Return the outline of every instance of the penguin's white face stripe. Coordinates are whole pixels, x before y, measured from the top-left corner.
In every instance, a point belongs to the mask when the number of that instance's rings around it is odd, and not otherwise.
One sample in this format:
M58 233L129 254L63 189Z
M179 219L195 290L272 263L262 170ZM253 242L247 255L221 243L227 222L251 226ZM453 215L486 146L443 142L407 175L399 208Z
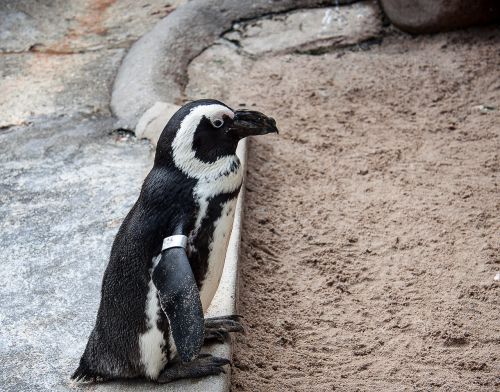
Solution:
M224 106L216 104L198 106L192 109L188 115L183 119L172 143L173 157L175 165L185 174L191 178L211 180L228 171L234 166L236 156L228 156L222 157L211 163L204 162L197 158L193 149L193 142L195 133L198 126L203 117L208 118L213 124L219 121L223 121L224 115L234 118L234 114L231 110Z

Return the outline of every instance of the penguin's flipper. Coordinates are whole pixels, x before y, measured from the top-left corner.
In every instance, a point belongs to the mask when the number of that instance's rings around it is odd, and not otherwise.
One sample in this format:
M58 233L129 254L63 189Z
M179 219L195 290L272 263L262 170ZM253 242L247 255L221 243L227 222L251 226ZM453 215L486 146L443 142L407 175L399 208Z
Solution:
M204 340L204 316L199 291L184 247L168 248L162 252L161 258L153 272L152 279L158 291L161 307L169 319L171 331L178 353L182 362L189 362L198 356Z

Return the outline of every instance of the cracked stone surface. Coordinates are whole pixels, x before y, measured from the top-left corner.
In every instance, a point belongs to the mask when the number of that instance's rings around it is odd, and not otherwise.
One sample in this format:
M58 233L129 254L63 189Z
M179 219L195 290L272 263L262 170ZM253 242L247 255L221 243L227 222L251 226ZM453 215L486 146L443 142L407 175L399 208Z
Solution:
M146 141L138 141L126 135L109 134L114 120L108 117L63 117L55 120L47 119L29 127L16 127L0 134L0 274L2 282L0 286L0 383L2 391L60 391L69 389L69 376L77 364L93 324L98 304L101 280L114 236L122 220L135 201L144 176L149 166L150 147Z
M252 55L260 55L268 53L307 52L313 52L357 44L375 37L380 34L382 27L379 9L376 3L371 0L346 6L341 6L301 10L271 16L233 25L233 30L225 34L224 38L236 43L243 52Z
M60 0L52 1L19 0L0 2L0 90L0 128L28 123L38 116L77 112L83 114L100 113L104 115L109 114L109 96L114 75L128 47L158 21L172 11L182 0L149 2L145 0L136 1L94 0L71 2Z

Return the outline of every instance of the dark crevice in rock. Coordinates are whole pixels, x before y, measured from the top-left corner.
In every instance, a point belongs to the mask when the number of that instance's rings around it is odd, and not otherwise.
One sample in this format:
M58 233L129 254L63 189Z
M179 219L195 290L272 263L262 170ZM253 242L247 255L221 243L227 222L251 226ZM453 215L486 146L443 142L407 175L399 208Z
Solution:
M21 122L23 123L13 124L9 124L0 126L0 135L9 133L14 131L18 128L21 127L25 127L33 124L31 123L33 122Z
M327 53L331 53L337 51L347 50L355 52L358 51L365 51L370 50L374 46L382 44L384 38L385 37L381 36L370 38L359 43L354 44L350 45L339 46L335 43L329 46L303 50L299 48L293 52L294 54L305 55L322 55Z
M110 131L109 130L109 135L116 135L129 138L135 138L135 134L134 131L128 129L122 128L117 128Z
M275 16L283 15L294 11L312 9L328 7L336 6L340 7L356 3L363 0L345 0L333 1L329 0L331 1L317 2L310 6L298 4L289 8L278 11L272 12L265 12L256 16L248 18L241 18L233 21L233 25L240 23L246 23L261 19L271 18ZM220 35L223 35L233 30L233 27L232 27Z
M242 46L240 41L235 39L231 39L224 37L221 36L220 41L226 42L231 45L235 46L237 48L241 48Z
M97 52L105 50L113 50L126 49L131 45L131 41L126 42L122 42L117 45L111 46L107 46L91 47L78 49L78 48L66 50L59 50L46 47L42 44L35 44L31 46L26 50L12 51L7 51L0 49L0 55L13 55L20 54L37 53L49 55L68 55L90 53Z

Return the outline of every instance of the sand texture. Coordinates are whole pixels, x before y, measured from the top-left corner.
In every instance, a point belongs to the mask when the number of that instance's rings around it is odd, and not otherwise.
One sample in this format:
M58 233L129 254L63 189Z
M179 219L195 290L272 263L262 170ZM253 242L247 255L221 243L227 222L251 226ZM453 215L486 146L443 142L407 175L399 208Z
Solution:
M415 38L389 31L382 44L363 50L344 49L321 55L282 55L253 61L244 77L234 77L227 89L227 103L258 109L276 118L282 134L252 139L250 144L245 216L242 247L239 307L247 328L247 334L236 339L232 391L500 391L500 283L493 278L500 269L500 194L499 190L500 148L500 31L497 27Z

